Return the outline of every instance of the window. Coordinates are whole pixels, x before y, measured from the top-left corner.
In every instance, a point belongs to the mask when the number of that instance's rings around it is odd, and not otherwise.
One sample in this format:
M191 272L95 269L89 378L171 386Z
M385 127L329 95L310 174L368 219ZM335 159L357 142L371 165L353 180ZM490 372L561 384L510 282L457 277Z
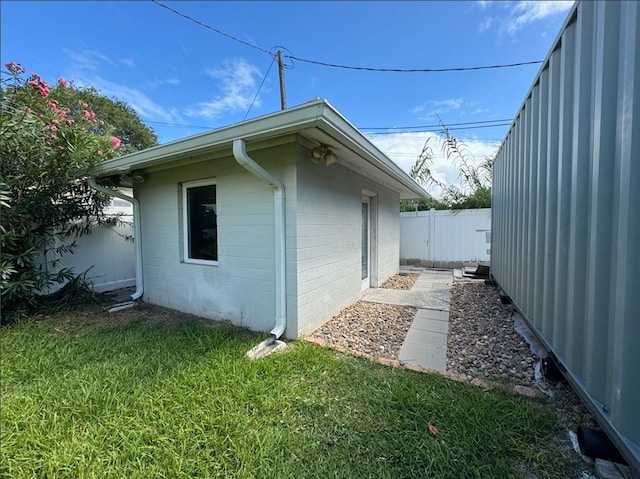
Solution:
M217 240L217 220L216 187L215 180L204 180L196 182L184 183L182 189L183 194L184 256L185 262L208 264L218 261Z

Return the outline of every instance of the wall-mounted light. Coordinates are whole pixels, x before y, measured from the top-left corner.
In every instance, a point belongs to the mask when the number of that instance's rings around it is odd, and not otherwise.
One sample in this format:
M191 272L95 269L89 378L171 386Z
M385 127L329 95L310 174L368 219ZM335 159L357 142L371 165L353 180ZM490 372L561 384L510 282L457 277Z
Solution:
M132 173L132 178L134 182L136 182L140 183L144 182L146 178L145 178L144 174L140 171L135 171L133 172Z
M314 163L319 164L323 162L328 166L329 166L337 162L337 156L325 145L320 145L312 150L310 154L310 160Z

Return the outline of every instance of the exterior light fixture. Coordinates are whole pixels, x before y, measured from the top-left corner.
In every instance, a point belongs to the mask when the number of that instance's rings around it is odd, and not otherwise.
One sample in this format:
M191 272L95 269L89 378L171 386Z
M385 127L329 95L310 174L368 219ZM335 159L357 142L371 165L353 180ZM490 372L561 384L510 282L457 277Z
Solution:
M323 162L328 166L329 166L337 162L337 156L325 145L321 145L312 149L309 158L313 163L319 164Z
M140 183L144 182L146 178L145 178L144 174L140 171L135 171L133 172L132 173L132 178L134 182L136 182Z

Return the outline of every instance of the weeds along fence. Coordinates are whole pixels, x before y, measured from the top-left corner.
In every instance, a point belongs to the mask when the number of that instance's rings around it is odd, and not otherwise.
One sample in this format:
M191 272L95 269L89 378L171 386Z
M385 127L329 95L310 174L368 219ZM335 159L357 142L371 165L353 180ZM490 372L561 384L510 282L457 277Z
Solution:
M402 264L412 264L430 267L439 267L450 268L490 261L491 245L491 208L453 211L449 210L405 212L400 213L400 260Z

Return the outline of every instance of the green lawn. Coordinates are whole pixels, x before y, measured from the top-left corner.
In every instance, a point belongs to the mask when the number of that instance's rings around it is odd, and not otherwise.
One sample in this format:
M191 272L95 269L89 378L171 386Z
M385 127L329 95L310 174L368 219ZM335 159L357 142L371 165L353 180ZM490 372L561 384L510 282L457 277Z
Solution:
M383 366L303 342L291 343L285 351L254 362L244 355L261 337L222 323L212 328L194 320L153 321L144 310L123 313L134 320L100 323L100 315L62 314L40 320L30 320L2 329L1 477L10 478L137 478L222 477L245 478L464 478L520 477L520 471L534 471L534 477L563 477L563 463L549 444L560 431L553 412L545 408L542 400L519 397L505 391L487 391L432 375ZM429 434L428 422L439 428L436 436Z

